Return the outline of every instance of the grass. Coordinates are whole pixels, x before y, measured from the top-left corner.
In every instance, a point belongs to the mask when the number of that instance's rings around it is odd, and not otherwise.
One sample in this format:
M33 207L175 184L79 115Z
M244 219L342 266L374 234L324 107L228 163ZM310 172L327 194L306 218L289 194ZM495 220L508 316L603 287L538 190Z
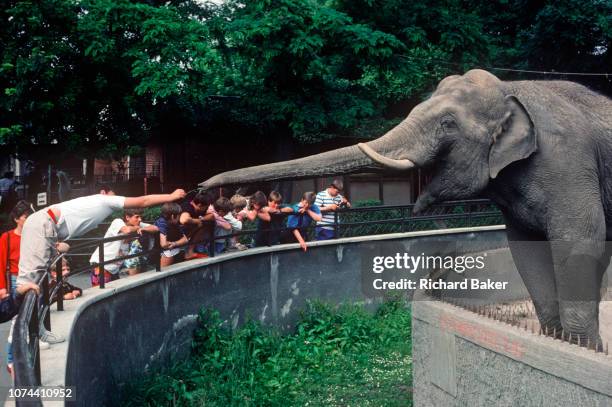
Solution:
M385 303L374 314L368 313L359 305L345 305L336 307L316 302L309 303L296 326L294 334L282 335L251 321L232 333L227 330L215 311L203 310L199 316L199 326L195 333L191 359L166 370L153 372L128 384L123 390L122 406L384 406L412 406L411 385L412 381L410 309L404 301L394 300Z

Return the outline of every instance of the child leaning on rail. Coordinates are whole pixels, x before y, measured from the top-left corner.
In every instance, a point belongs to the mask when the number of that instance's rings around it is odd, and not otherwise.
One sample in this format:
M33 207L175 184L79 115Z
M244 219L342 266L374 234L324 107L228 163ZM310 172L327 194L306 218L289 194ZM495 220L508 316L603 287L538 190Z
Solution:
M154 233L159 230L156 226L147 224L142 221L143 210L140 208L124 208L123 217L114 219L105 233L104 238L108 238L126 234L135 233L142 235L145 233ZM104 279L105 283L119 279L119 273L123 265L127 270L127 274L132 275L138 273L140 267L144 262L143 258L137 257L126 260L106 264L101 267L96 265L100 263L99 250L97 247L90 259L90 263L94 266L91 272L91 282L92 286L98 286L100 283L100 269L104 269ZM133 239L117 240L104 243L104 262L109 261L122 256L136 254L144 250L140 239L132 238Z
M280 231L283 227L284 217L280 212L286 212L286 208L282 208L282 195L276 191L271 191L267 199L267 201L262 191L257 191L251 198L252 207L247 215L250 220L257 218L257 227L254 239L254 247L258 247L275 245L280 243ZM252 216L253 211L256 211L256 216Z
M291 211L287 219L287 229L282 232L281 237L281 243L299 243L304 252L308 251L306 242L307 234L307 229L313 221L317 222L322 219L320 208L315 204L316 194L313 192L305 192L300 202L290 207L282 210L290 209Z
M181 208L179 204L173 203L165 203L161 208L161 216L156 220L155 225L160 230L160 245L162 249L160 264L162 268L179 261L180 253L185 251L185 245L189 242L179 225L179 221L181 213Z
M232 206L230 200L224 197L221 197L215 201L214 208L218 216L222 218L224 222L217 222L215 229L215 237L223 237L223 239L215 239L215 253L222 253L226 248L227 240L232 240L224 237L234 232L240 231L242 228L242 222L235 218L232 213Z

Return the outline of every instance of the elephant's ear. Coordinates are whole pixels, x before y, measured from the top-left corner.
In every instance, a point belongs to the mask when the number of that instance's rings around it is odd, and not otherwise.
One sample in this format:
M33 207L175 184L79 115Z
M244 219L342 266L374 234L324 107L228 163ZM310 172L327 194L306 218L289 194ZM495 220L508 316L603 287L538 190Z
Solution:
M528 112L522 104L516 97L510 95L505 98L507 108L507 112L493 135L493 142L489 154L489 163L490 177L495 179L501 170L513 162L527 158L529 156L537 150L536 133L535 127Z

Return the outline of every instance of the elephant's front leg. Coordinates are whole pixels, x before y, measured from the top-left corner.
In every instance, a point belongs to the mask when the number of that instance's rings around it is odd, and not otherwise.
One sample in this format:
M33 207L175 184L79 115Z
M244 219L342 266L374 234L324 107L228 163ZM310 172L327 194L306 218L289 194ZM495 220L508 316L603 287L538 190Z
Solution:
M523 231L512 219L506 216L506 227L509 246L514 262L529 293L535 308L538 319L543 330L551 335L555 334L560 337L562 329L560 318L558 299L550 243L544 240L543 236Z
M593 346L600 346L601 342L599 334L599 309L601 281L608 263L605 246L605 230L599 230L605 225L602 214L600 222L590 223L593 219L582 219L581 223L568 222L558 233L551 233L551 247L553 258L556 284L559 301L559 308L564 337L575 343L585 346L589 343Z

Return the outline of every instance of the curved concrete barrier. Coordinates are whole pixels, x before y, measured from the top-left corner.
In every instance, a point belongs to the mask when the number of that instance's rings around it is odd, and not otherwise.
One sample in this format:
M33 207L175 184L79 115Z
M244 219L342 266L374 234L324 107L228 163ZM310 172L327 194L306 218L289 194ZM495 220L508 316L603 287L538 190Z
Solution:
M52 331L66 336L69 340L41 352L43 384L75 386L78 399L70 405L91 406L116 405L122 384L156 364L165 364L187 357L199 308L206 306L217 308L228 323L235 327L249 317L286 329L292 327L299 310L309 298L334 302L353 301L376 302L376 298L366 296L362 290L361 272L364 253L370 253L388 245L405 250L426 248L444 239L475 244L485 250L507 246L503 226L496 226L359 237L310 243L308 253L303 253L296 244L253 249L223 255L210 259L194 260L169 267L162 272L150 272L109 283L105 289L87 289L81 299L65 302L65 311L52 313Z

